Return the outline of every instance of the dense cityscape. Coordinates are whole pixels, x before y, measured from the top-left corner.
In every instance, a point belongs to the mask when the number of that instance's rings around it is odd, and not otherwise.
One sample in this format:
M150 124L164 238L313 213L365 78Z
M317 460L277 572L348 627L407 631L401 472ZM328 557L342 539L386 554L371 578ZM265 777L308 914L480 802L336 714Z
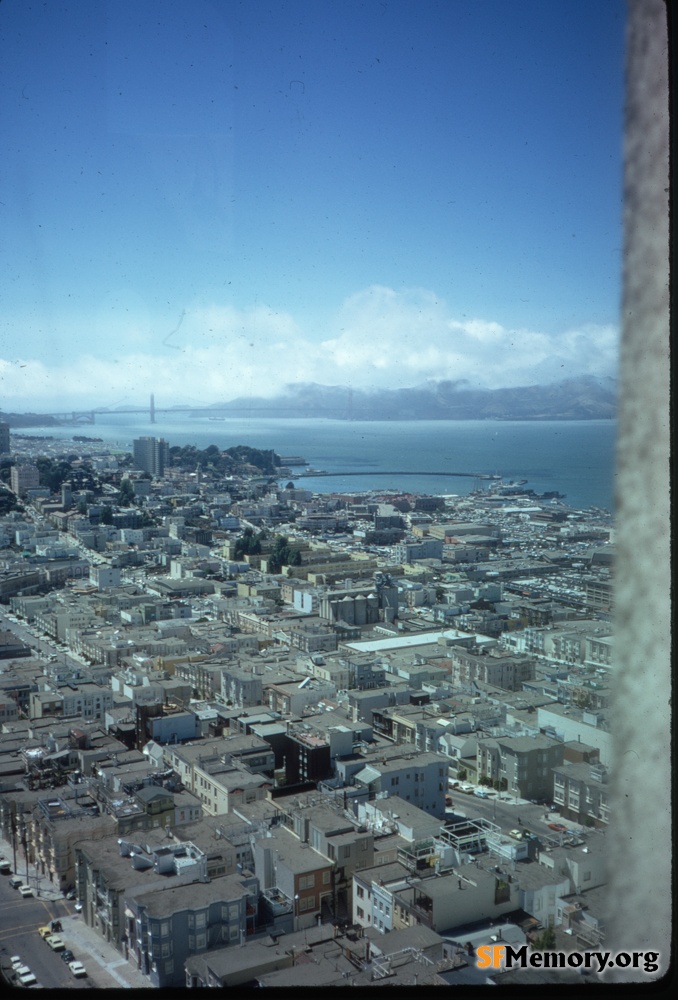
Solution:
M574 510L560 494L537 494L524 482L484 481L465 496L414 495L401 491L314 494L295 483L305 458L245 447L176 447L157 437L140 437L129 454L81 434L65 439L28 437L2 423L0 430L0 597L0 840L3 902L21 900L21 929L2 945L5 980L28 986L117 987L474 984L521 979L521 970L482 971L475 960L477 948L498 940L521 946L590 949L604 942L605 833L610 819L607 792L612 750L608 721L614 526L606 509ZM551 981L582 980L577 970L551 970Z

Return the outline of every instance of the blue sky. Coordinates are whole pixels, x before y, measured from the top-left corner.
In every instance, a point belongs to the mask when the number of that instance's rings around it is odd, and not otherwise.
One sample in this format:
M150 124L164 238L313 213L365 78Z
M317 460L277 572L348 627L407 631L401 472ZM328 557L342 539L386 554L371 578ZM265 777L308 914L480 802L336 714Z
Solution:
M616 369L620 288L624 1L620 0L523 0L340 0L242 0L48 0L6 0L0 6L1 221L0 408L10 410L142 403L153 390L157 403L215 401L249 393L271 395L295 380L368 387L416 385L430 379L461 379L474 386L522 385L580 374L611 375Z

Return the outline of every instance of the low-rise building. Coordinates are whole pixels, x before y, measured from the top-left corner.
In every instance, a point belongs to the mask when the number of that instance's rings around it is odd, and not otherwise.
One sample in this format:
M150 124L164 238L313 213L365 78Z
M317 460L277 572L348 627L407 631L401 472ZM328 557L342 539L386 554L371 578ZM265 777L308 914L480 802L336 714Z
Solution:
M554 768L553 800L564 817L587 826L597 826L606 825L609 821L609 802L608 773L605 767L598 763L577 763L566 762Z
M254 844L255 873L259 880L262 890L276 890L277 896L284 901L291 924L288 929L297 929L312 926L318 918L329 917L333 911L333 872L335 864L317 851L309 844L300 840L291 832L282 826L270 831L268 836L257 838Z
M553 788L553 768L563 762L563 743L539 733L540 735L478 739L476 760L478 777L488 779L498 787L503 786L510 794L529 799L545 799L551 797Z

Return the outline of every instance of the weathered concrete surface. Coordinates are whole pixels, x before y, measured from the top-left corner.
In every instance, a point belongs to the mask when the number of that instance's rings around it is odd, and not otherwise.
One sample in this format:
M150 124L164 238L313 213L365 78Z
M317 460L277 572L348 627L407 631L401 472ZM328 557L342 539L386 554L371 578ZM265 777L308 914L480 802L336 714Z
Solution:
M662 0L628 0L624 186L624 258L619 430L616 491L617 521L615 699L614 735L617 748L611 794L609 911L605 950L660 950L663 973L668 967L672 914L671 883L670 624L669 447L669 188L668 37L665 6ZM649 979L641 970L604 976L617 981Z

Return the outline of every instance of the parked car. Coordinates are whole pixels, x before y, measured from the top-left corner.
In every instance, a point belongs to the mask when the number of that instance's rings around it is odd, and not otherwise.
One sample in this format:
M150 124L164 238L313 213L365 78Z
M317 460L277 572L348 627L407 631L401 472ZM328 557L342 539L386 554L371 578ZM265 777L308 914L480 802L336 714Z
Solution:
M65 963L69 963L74 961L75 957L73 951L67 948L61 952L60 957Z
M549 829L553 830L553 831L562 833L567 831L567 827L561 824L557 823L549 823L548 825Z
M52 950L57 951L62 951L65 947L65 943L59 935L55 934L50 934L45 940Z
M19 891L22 897L26 898L27 897L33 897L34 893L31 887L26 885L22 885L19 887Z
M86 968L78 961L72 961L67 965L75 977L83 977L87 975Z
M53 933L53 929L52 929L51 925L44 925L38 929L38 933L43 940Z
M23 963L23 959L18 955L10 956L10 962L13 970L16 971Z
M37 978L29 969L26 974L18 975L17 979L21 986L26 987L34 986L37 982Z
M11 863L7 860L2 860L0 863L0 874L9 874L11 871Z
M9 882L10 886L14 888L19 888L23 883L22 878L16 875L10 876Z
M516 829L509 830L509 836L516 840L523 840L523 835L520 830Z

